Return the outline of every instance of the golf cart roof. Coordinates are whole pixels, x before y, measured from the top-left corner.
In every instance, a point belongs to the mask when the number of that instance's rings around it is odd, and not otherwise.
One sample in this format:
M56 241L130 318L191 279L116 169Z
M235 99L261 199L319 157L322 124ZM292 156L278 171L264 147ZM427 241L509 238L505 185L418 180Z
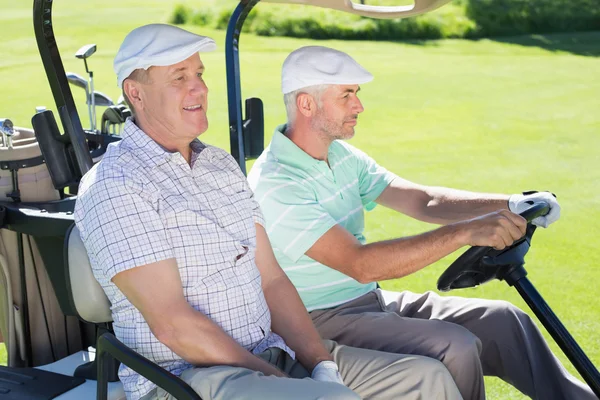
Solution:
M414 4L406 5L387 6L371 5L356 3L351 0L262 0L265 2L293 4L302 4L343 11L366 17L386 19L403 18L422 14L437 9L451 0L414 0ZM402 3L397 0L396 3Z

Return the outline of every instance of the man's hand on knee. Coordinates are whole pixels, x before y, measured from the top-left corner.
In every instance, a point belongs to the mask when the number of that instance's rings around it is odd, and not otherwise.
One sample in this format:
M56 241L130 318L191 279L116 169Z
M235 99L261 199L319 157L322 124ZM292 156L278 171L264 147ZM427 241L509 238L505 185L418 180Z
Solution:
M311 378L317 381L338 383L344 385L345 385L339 372L337 364L333 361L322 361L316 365L311 374Z

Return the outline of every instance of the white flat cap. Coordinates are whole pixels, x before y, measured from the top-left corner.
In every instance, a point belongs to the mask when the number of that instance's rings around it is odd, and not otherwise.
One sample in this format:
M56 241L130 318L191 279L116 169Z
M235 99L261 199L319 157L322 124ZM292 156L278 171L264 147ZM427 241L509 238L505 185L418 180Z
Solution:
M374 77L351 57L347 54L337 50L321 46L307 46L298 49L291 53L286 59L283 64L282 71L282 92L286 94L299 89L310 86L326 84L344 84L349 85L366 83L372 81Z
M216 49L215 41L211 38L192 33L175 26L164 24L150 24L136 28L126 36L118 51L113 64L114 70L117 75L118 86L122 87L123 81L135 70L140 68L147 69L153 66L166 66L178 63L198 52L208 52Z

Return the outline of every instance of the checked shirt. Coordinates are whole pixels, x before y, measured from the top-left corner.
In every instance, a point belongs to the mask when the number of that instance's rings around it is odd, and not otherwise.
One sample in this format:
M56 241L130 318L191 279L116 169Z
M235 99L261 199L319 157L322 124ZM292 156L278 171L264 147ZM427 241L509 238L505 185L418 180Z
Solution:
M255 222L264 225L263 217L244 176L233 158L225 151L202 143L196 139L190 144L193 150L191 168L179 152L168 152L149 137L130 119L126 122L121 142L110 145L102 161L91 169L82 180L75 209L75 220L88 253L94 274L110 300L115 334L126 345L177 376L192 366L156 339L142 315L119 290L111 280L119 272L170 258L176 259L186 299L190 305L210 318L247 350L257 354L271 347L279 347L294 357L294 352L288 348L281 337L271 331L271 317L261 287L261 278L255 262L256 240ZM129 399L138 399L152 390L155 385L122 364L118 373Z

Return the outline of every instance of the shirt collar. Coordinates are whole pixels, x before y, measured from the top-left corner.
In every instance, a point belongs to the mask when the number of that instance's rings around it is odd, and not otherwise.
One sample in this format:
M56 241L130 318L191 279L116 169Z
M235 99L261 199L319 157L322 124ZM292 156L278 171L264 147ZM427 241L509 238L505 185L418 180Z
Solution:
M285 131L287 130L287 123L279 126L275 129L272 139L270 147L271 152L279 162L302 169L306 170L318 164L320 161L310 156L300 148L285 135Z
M171 152L166 149L155 141L136 125L132 117L128 117L125 123L122 133L123 141L130 146L142 150L147 155L149 160L154 163L154 167L162 161L170 160L180 154L177 152ZM196 138L189 144L192 149L192 163L196 160L201 151L205 149L206 145Z

